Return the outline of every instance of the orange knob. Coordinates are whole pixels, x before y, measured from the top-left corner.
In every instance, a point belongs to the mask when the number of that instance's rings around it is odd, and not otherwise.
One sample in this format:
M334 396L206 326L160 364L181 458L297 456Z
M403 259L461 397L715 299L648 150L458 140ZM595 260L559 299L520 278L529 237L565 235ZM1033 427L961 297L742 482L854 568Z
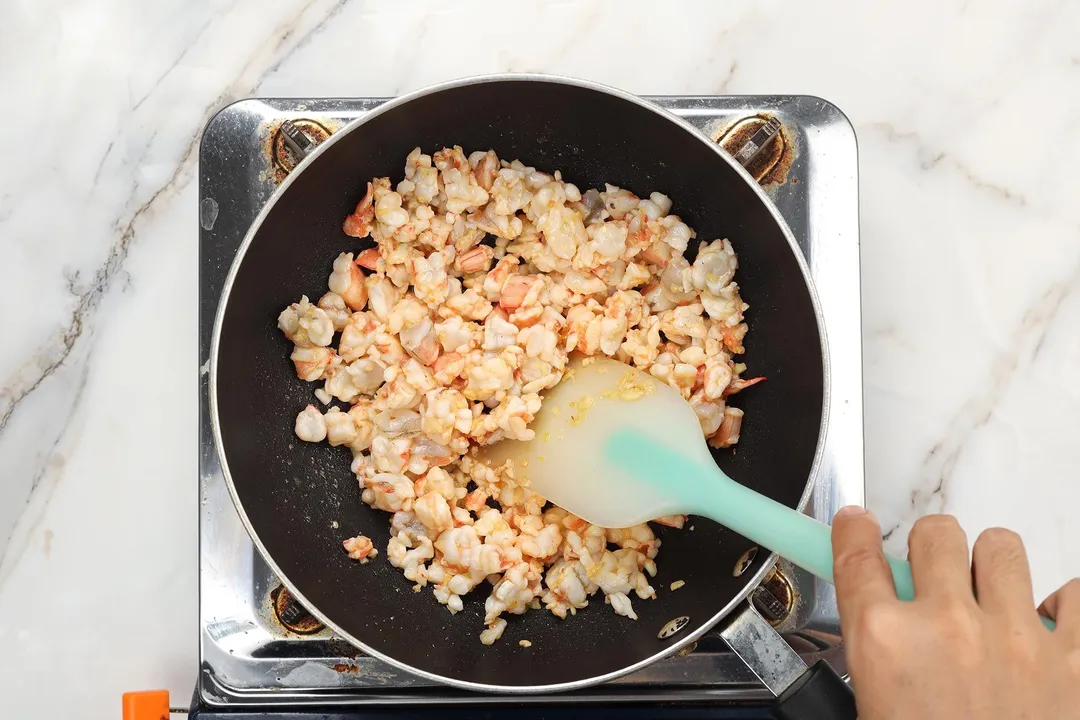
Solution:
M170 720L169 694L168 690L150 690L124 693L122 697L123 707L123 720Z

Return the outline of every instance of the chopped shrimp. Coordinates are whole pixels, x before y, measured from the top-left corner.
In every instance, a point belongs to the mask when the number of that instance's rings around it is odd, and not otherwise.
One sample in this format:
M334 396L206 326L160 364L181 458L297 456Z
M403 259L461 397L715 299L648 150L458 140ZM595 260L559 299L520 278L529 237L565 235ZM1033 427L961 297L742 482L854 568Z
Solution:
M305 409L298 414L295 423L295 433L300 440L315 443L320 442L327 437L327 427L323 416L314 405L308 404Z
M507 627L507 616L542 607L564 619L599 597L619 616L638 618L632 599L653 599L660 541L650 523L608 531L551 504L530 489L527 465L485 465L477 449L500 441L534 439L542 392L563 381L571 354L629 362L679 391L692 408L710 445L729 448L739 440L743 411L727 406L725 399L765 378L742 379L747 367L732 358L744 352L746 306L736 284L737 256L728 239L703 242L687 257L694 231L674 213L672 199L655 191L644 198L612 185L583 191L556 172L550 174L483 149L470 153L455 145L427 155L417 146L406 157L403 178L375 177L341 227L348 236L372 240L336 257L325 291L285 307L276 322L293 346L291 357L299 379L322 382L312 390L327 412L310 403L297 414L293 428L298 440L349 447L362 501L391 515L386 557L417 591L429 585L435 600L454 614L464 610L464 595L485 586L483 643L497 642ZM378 555L370 537L357 535L342 542L348 556L363 563ZM676 514L651 521L678 530L687 517Z
M332 407L324 417L327 433L326 439L331 446L349 445L356 439L357 429L352 416L336 407Z
M452 515L446 498L441 494L431 491L416 499L413 506L416 516L424 525L437 534L454 526Z
M368 300L368 291L363 273L354 261L352 253L341 253L333 263L333 271L328 280L328 286L330 291L341 296L348 307L354 311L363 310Z
M363 535L358 535L344 540L343 545L350 558L358 561L362 564L366 564L372 558L376 557L378 553L370 539Z
M689 402L698 418L704 437L710 437L719 429L724 417L724 401L711 401L706 398L704 392L700 391L690 397Z
M373 313L357 312L352 314L344 328L339 343L338 352L344 362L352 362L364 356L375 340L375 336L381 325Z
M327 292L318 301L318 307L324 311L331 320L334 330L339 332L343 330L351 316L350 309L342 296L334 292Z
M473 273L487 270L494 256L494 250L489 247L481 245L472 248L458 255L454 263L454 267L458 272L465 273Z
M331 349L324 347L295 347L290 357L294 364L297 375L300 379L311 382L321 379L338 358Z
M498 619L485 630L481 633L480 638L482 644L487 645L491 645L499 639L500 639L507 625L506 619Z
M323 309L310 303L307 296L303 296L300 302L292 304L281 313L278 318L278 327L296 346L301 348L324 347L330 344L335 329L333 320Z
M509 278L503 286L499 298L499 305L506 310L513 310L526 305L532 305L537 302L540 289L540 281L535 276L515 275Z
M499 169L499 162L498 158L494 152L490 151L474 153L469 158L477 183L486 191L491 191L493 186L496 175Z
M370 248L359 253L356 258L355 265L365 268L371 271L376 271L379 267L379 263L382 258L377 248Z
M724 411L723 418L716 432L709 440L710 445L721 448L733 446L739 441L742 422L744 415L742 409L731 407L726 407Z
M398 300L398 293L393 284L385 277L374 275L368 277L365 281L371 310L380 321L387 322L391 312Z
M705 359L704 366L703 388L707 398L716 399L724 396L732 381L732 370L724 357L717 361Z
M722 333L724 347L733 354L741 354L744 352L743 341L748 329L744 322L734 326L725 326Z
M411 509L415 495L413 484L404 475L389 473L377 473L367 486L374 494L372 505L378 509L390 512L394 512Z
M512 269L519 264L518 259L511 255L507 255L499 261L493 269L487 273L484 279L482 287L487 299L491 302L499 301L503 287L507 282L510 276Z

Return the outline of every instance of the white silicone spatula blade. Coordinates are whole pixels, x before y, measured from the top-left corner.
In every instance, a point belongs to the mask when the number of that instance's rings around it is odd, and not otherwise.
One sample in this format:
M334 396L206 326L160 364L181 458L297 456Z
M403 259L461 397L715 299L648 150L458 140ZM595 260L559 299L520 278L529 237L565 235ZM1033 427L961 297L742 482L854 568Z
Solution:
M505 441L486 449L480 457L493 466L511 462L516 477L527 480L531 489L558 505L591 522L605 527L626 527L669 514L694 514L711 518L820 577L832 581L831 528L730 479L717 467L707 449L695 412L675 390L642 372L608 358L573 362L562 382L545 395L542 408L532 426L537 436L529 442ZM890 556L889 561L899 598L907 599L915 597L909 563Z
M562 382L544 395L542 409L530 426L536 433L531 442L503 441L486 449L480 457L493 466L512 460L516 477L528 479L530 489L592 523L607 527L626 527L679 511L680 499L615 467L605 455L605 444L615 429L629 429L644 434L683 456L711 462L695 413L676 391L652 377L614 360L595 358L584 365L580 359L572 362Z

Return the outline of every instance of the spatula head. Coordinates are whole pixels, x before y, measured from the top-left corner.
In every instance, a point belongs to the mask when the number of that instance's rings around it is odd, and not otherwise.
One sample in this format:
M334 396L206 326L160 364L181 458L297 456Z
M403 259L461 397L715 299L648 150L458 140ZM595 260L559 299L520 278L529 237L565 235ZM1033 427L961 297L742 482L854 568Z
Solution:
M626 428L645 434L682 456L712 464L696 413L677 391L644 372L614 360L595 358L572 361L562 382L544 394L542 408L530 426L536 433L531 441L503 441L484 449L479 458L495 467L512 460L516 477L527 478L530 489L589 522L605 527L626 527L683 510L681 499L665 491L663 476L651 481L631 477L613 466L605 449L611 436Z

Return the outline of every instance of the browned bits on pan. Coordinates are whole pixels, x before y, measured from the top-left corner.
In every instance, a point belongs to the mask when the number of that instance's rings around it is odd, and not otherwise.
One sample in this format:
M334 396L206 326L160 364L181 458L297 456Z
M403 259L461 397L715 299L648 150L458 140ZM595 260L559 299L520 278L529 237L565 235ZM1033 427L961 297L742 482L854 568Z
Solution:
M738 560L733 571L733 577L740 577L748 568L756 557L758 550L759 549L755 546L747 550Z
M325 627L305 608L294 598L287 588L282 585L271 591L270 598L275 617L284 628L294 633L304 635L317 633Z
M269 156L274 182L278 185L300 161L286 143L280 123L273 126L264 145L264 152ZM333 130L318 122L307 119L295 119L290 122L306 134L318 145L332 134Z
M791 613L794 608L796 596L792 585L779 567L776 567L750 597L754 606L763 617L772 624L776 625L784 621Z
M350 674L359 675L359 666L351 663L336 663L332 668L337 672L343 674Z
M782 126L780 131L772 141L767 144L749 164L746 169L755 180L763 185L782 184L786 181L795 153L793 142ZM768 115L760 115L741 119L717 134L713 139L721 145L728 153L733 155L760 129L771 119Z

